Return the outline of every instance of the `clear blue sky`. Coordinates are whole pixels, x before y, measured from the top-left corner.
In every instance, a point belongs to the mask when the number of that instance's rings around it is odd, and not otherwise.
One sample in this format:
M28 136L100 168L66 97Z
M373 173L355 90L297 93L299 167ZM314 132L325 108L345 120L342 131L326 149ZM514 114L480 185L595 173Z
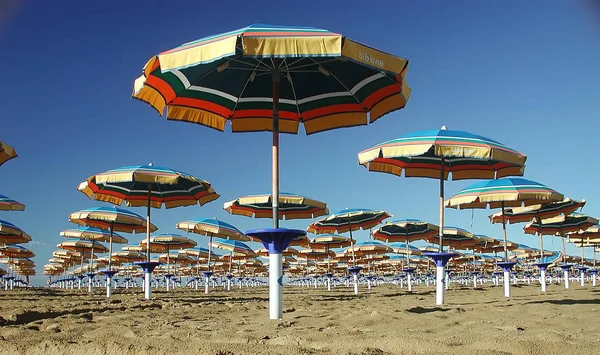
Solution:
M222 197L209 205L153 211L154 221L162 232L176 232L175 223L186 218L217 216L243 230L268 226L272 222L228 215L222 208L223 202L250 193L270 191L270 161L271 137L269 133L225 134L200 126L163 120L147 105L130 99L133 81L153 54L201 37L259 23L314 26L340 33L412 61L407 78L414 91L406 109L389 115L369 126L338 130L312 135L283 136L281 140L281 190L303 194L327 202L332 211L349 206L388 210L396 218L417 218L438 223L438 185L437 180L401 178L368 172L357 164L357 151L414 130L438 128L443 125L496 139L528 155L526 177L546 184L573 198L589 200L583 211L599 218L597 143L597 120L600 114L600 18L590 2L582 1L337 1L306 1L300 2L276 1L251 2L159 1L84 2L78 1L13 1L12 9L0 9L1 127L0 139L16 147L20 157L0 167L0 192L26 204L26 212L0 212L0 218L16 223L33 237L38 272L61 240L59 231L76 226L68 222L69 212L100 205L76 190L78 183L95 173L125 165L152 163L186 171L211 182ZM447 211L447 224L461 227L501 239L501 226L488 224L486 211ZM523 235L522 224L509 227L509 239L538 247L537 237ZM447 182L447 197L475 181ZM310 221L290 221L282 226L304 229ZM560 240L546 237L545 248L560 249ZM132 244L139 242L143 235L126 235ZM357 239L367 239L367 232L358 232ZM200 245L205 245L204 237L196 237ZM571 247L568 252L579 255L577 248ZM143 215L144 208L131 209ZM38 276L36 284L46 279Z

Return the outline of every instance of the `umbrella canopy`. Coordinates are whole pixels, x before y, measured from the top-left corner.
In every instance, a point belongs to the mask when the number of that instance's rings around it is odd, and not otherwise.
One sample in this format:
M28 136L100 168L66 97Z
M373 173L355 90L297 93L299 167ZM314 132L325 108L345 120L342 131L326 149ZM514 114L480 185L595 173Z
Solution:
M242 242L235 240L220 240L210 243L209 247L213 247L221 249L226 250L233 253L240 254L251 257L254 257L256 254L248 245Z
M15 244L26 243L31 241L31 237L27 233L23 232L20 228L11 223L6 221L0 220L0 243L7 244Z
M111 228L115 231L129 233L134 233L145 232L147 227L145 218L133 212L114 206L108 207L104 206L85 209L70 214L68 221L84 226L109 230ZM153 232L159 229L151 223L149 231Z
M111 170L91 176L79 185L78 189L90 198L119 205L125 203L131 207L149 206L160 209L163 205L167 208L171 208L198 204L203 205L221 196L216 193L208 182L183 172L164 167L149 165L139 165L137 166L127 166Z
M346 209L336 212L323 219L317 221L309 225L307 231L314 234L323 234L342 233L350 231L356 231L360 229L367 230L379 224L385 219L392 216L385 211L355 208L351 209L346 207Z
M3 165L5 162L18 156L16 152L12 147L5 143L0 141L0 165Z
M300 122L304 123L307 134L343 127L358 126L373 122L387 113L404 107L410 94L410 89L405 81L409 61L360 44L339 34L316 28L255 24L241 29L200 39L161 53L149 60L145 65L143 75L135 81L133 97L149 104L162 115L165 107L167 119L192 122L223 131L229 119L233 132L258 131L271 131L273 127L273 101L278 101L280 132L297 133ZM277 91L272 90L276 79L278 84ZM271 94L277 94L276 100L271 99Z
M474 235L475 243L473 248L474 252L477 252L484 253L493 248L494 247L499 246L503 243L500 240L490 237L484 235L476 234L478 235Z
M558 192L540 183L534 181L521 178L504 178L500 179L483 181L471 185L463 189L446 201L446 206L461 209L516 207L536 205L548 202L564 200L564 196Z
M287 247L289 248L284 249L282 253L283 256L293 256L298 255L299 252L298 249L291 247ZM256 255L263 257L268 257L269 253L267 249L263 247L256 250L255 251Z
M383 254L388 253L393 251L392 248L378 241L371 240L369 241L365 241L357 242L354 246L355 252L363 254Z
M350 246L352 242L349 238L340 235L332 234L327 234L323 235L320 235L310 240L309 244L311 248L319 249L342 248Z
M90 250L93 248L95 252L100 253L104 253L108 251L108 248L102 244L96 241L92 240L68 240L58 244L57 247L60 249L75 251L82 252L86 253L86 250Z
M482 179L499 178L509 176L523 176L526 156L492 139L462 131L450 130L443 127L439 130L431 130L419 131L407 134L393 140L382 143L358 153L359 164L364 166L370 171L383 172L401 176L403 172L405 177L423 177L440 179L442 172L445 180L452 174L452 180L471 179Z
M104 242L109 242L111 239L111 233L107 230L102 229L98 228L85 227L81 227L77 229L72 229L64 230L60 232L60 236L68 238L72 238L92 240ZM112 242L122 244L128 243L128 240L118 234L114 233L112 235Z
M118 251L111 254L111 259L121 262L131 263L135 262L142 261L145 259L145 255L137 251Z
M379 227L373 231L372 235L374 239L389 243L402 241L406 243L419 240L427 239L438 235L439 231L439 227L431 223L415 219L401 219L403 220L389 221L385 222L384 225Z
M2 195L0 195L0 210L5 211L22 211L25 209L25 205L14 200L6 196Z
M208 257L210 251L208 249L200 247L193 247L195 248L191 248L180 250L177 252L203 259ZM217 259L220 256L216 255Z
M589 228L597 224L599 221L598 219L584 214L574 212L567 216L559 216L550 219L542 220L542 223L537 221L533 221L525 225L524 230L526 234L537 234L552 235L565 236L570 233L576 233L583 232Z
M511 224L516 223L524 223L529 222L535 219L544 219L556 217L562 214L567 215L581 208L585 205L586 201L584 200L579 201L566 198L561 201L531 205L523 207L510 208L506 208L504 214L505 221ZM491 223L502 223L502 212L500 211L489 216Z
M391 248L392 248L392 252L397 254L416 255L421 255L422 251L420 249L409 244L397 242L394 242L387 245Z
M172 250L185 249L194 247L198 244L196 242L186 237L177 234L165 233L156 235L150 238L150 248L151 252L160 252ZM146 245L146 241L145 239L140 242L140 245L143 249Z
M197 234L212 237L235 240L246 241L251 240L245 234L232 225L216 218L198 218L177 223L176 228Z
M329 214L326 203L295 194L284 192L279 192L279 219L285 219L289 220L296 219L310 219ZM258 194L241 197L235 200L224 203L224 209L231 214L257 218L272 218L272 194Z
M0 246L0 255L2 255L11 258L30 258L35 256L35 253L34 253L30 250L22 246L18 245L8 245L4 246Z
M455 249L473 249L476 243L476 239L472 233L464 229L456 227L447 226L443 228L443 239L444 246L449 246ZM431 237L427 240L431 243L436 244L440 243L439 242L439 238L435 237Z

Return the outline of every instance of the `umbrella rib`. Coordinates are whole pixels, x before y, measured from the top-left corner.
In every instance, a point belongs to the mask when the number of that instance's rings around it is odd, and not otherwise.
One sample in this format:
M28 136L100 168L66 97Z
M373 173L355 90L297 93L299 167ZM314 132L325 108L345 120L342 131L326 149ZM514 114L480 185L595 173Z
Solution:
M336 80L345 88L347 92L349 92L356 101L363 109L366 113L368 111L361 101L356 97L354 93L349 89L347 87L340 79L338 79L336 75L330 71L329 70L330 76L331 76ZM320 65L318 62L311 58L309 59L311 60L317 64Z
M292 92L294 96L296 110L297 110L299 118L301 119L301 115L298 103L297 95L296 94L294 85L290 72L289 67L286 62L286 67L288 70L288 75L286 76L288 79L290 83L291 89L292 87Z
M174 98L180 97L181 96L191 87L202 80L209 75L213 73L217 70L218 66L215 66L215 67L197 79L187 87L184 86L184 89L180 92L175 95ZM233 60L237 58L244 56L241 54L237 56L230 59L228 60ZM183 76L187 79L184 74L179 71ZM167 104L170 105L170 102ZM173 73L173 74L177 76L177 75Z
M246 88L249 83L252 76L252 72L251 72L246 81L243 87L238 96L234 106L229 117L227 118L231 119L244 92ZM255 69L259 67L262 62L262 58L261 60L259 60L255 67Z

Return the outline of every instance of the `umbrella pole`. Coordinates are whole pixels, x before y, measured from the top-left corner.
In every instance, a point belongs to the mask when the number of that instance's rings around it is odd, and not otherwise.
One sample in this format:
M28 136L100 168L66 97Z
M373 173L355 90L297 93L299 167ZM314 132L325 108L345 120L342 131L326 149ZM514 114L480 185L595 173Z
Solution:
M112 271L112 247L114 228L114 223L112 222L111 221L110 228L109 249L108 271Z
M150 262L150 236L151 214L151 186L149 183L148 187L147 210L147 217L146 224L147 222L146 231L146 262ZM149 268L145 268L144 273L144 285L145 299L151 299L151 272Z
M272 204L273 228L279 228L279 91L280 77L279 60L275 59L273 61L274 66L272 70L273 119L273 128L272 157Z
M349 221L348 223L349 230L351 245L351 251L352 255L353 267L356 267L355 252L354 248L354 244L353 239L351 226Z
M211 253L211 248L213 237L212 232L211 235L209 237L209 242L208 249L209 251L208 256L207 267L207 271L210 272Z
M150 218L151 208L151 187L149 184L148 188L147 209L147 213L146 240L146 261L150 263L150 227L151 221L150 223L151 216Z
M407 268L410 268L410 264L409 253L410 252L409 247L409 239L407 235L405 243L406 245L406 256Z
M501 202L502 214L502 223L503 231L504 251L504 261L508 263L508 259L507 240L507 234L506 227L505 212L504 201Z
M169 275L170 275L169 271L170 267L170 254L169 243L167 243L167 249L166 247L167 256L167 260L166 277L166 290L169 291L170 289L170 279Z
M541 255L540 253L540 258L539 262L542 263L543 261L544 256L543 239L542 226L542 222L541 218L538 212L537 219L540 226L539 235L540 245L540 249Z
M93 254L94 247L94 243L92 239L92 244L91 251L90 260L88 268L89 268L88 273L92 274L92 269L94 253ZM88 277L88 292L91 293L93 285L92 284L92 277Z
M445 169L445 160L442 155L440 163L440 214L439 237L439 253L443 252L443 239L444 217L444 191Z

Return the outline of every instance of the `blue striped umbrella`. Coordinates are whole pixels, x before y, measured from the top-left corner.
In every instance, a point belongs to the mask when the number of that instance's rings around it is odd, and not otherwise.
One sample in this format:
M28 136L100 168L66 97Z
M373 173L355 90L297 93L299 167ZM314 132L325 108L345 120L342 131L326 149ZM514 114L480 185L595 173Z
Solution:
M6 196L2 195L0 195L0 210L9 211L22 211L25 209L25 205L10 198Z
M176 224L176 228L197 234L209 236L209 246L212 242L214 237L225 239L244 241L251 240L244 233L232 225L216 218L198 218L180 222ZM210 273L211 253L211 248L209 247L208 251L207 270ZM199 271L199 266L196 270Z

